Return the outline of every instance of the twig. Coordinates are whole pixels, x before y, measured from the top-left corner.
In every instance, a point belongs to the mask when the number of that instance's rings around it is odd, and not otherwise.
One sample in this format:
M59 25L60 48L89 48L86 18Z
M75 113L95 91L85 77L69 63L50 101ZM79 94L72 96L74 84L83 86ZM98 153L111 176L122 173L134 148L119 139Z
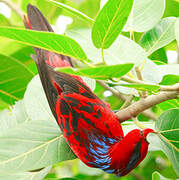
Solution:
M138 79L142 81L143 80L141 72L142 71L138 68L140 67L136 67L135 69ZM148 94L147 91L143 91L141 94L142 97L145 98L146 98Z
M137 116L140 113L144 111L149 108L153 107L155 105L168 100L172 99L176 99L179 94L179 91L165 91L167 92L162 92L157 95L153 95L146 97L148 98L143 99L143 98L136 102L124 109L117 112L116 114L118 118L121 123L127 120Z
M23 19L24 15L23 11L17 6L9 0L0 0L0 2L3 2L5 4L11 9L16 12L16 13L19 17Z
M126 100L122 106L121 109L123 109L127 107L131 104L134 97L134 95L130 95Z
M109 87L109 86L102 81L98 80L97 81L98 83L107 90L111 91L113 94L114 95L118 98L122 100L122 101L126 101L126 97L121 94L114 89Z
M111 91L113 94L115 96L120 99L120 100L125 101L127 100L126 96L125 96L121 94L117 91L115 89L111 88L106 84L102 81L97 80L97 81L101 86L107 90ZM157 118L155 114L149 109L148 109L143 112L142 113L143 115L151 119L156 120L157 120Z
M179 64L179 45L177 43L177 51L176 49L177 53L177 64Z
M156 115L151 109L148 109L144 111L143 110L142 114L150 119L154 120L155 121L158 119Z
M161 86L160 89L162 91L179 91L179 83L177 83L171 86Z

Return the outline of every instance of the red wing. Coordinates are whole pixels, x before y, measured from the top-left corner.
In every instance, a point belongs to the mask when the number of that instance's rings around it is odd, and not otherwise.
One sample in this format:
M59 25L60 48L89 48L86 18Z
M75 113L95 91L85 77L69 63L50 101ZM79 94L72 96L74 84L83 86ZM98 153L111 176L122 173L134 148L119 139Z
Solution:
M58 120L61 129L69 145L76 155L84 162L88 163L93 156L90 157L91 149L88 148L91 146L97 146L93 144L95 143L94 138L101 139L101 144L103 139L108 137L109 141L112 140L117 141L123 137L123 132L121 126L114 113L100 100L95 98L91 98L75 93L62 93L57 101L56 112L57 112ZM111 126L113 126L116 128L111 129ZM107 144L108 142L104 142Z

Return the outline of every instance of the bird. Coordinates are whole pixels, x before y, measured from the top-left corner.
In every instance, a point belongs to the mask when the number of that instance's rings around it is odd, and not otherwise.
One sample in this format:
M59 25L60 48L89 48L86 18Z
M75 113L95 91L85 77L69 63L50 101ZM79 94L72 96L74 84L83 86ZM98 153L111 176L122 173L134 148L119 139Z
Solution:
M147 154L149 144L146 138L148 134L155 131L149 128L141 130L135 129L124 135L122 127L115 113L111 110L109 105L105 102L97 97L90 88L82 79L81 77L60 72L55 71L54 68L59 67L73 67L73 61L70 57L34 47L35 53L36 53L35 60L43 88L45 92L51 111L59 126L67 143L77 157L89 167L98 168L110 174L114 174L120 177L125 175L138 166ZM25 27L32 30L54 32L52 28L39 9L35 6L28 4L27 9L27 14L24 18Z

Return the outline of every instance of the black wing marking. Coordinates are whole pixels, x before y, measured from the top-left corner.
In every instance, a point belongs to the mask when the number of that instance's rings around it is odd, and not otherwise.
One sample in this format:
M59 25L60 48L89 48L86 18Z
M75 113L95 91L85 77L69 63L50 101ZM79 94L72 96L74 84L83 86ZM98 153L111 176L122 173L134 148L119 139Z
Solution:
M56 111L55 109L58 95L58 91L57 90L54 86L53 82L53 78L51 76L50 72L48 71L48 67L46 63L45 62L44 51L40 49L38 49L36 53L37 55L37 59L36 63L38 70L39 74L42 84L44 90L50 107L53 114L57 121L57 116Z
M139 141L141 142L138 142L135 146L131 157L127 166L125 170L128 171L134 168L139 161L141 157L141 150L140 152L141 148L141 143L143 142Z
M80 94L91 99L99 99L90 89L89 87L88 87L84 84L72 76L68 74L60 72L57 72L52 69L51 68L51 72L53 75L54 81L57 83L64 93L71 93L76 92L74 93Z

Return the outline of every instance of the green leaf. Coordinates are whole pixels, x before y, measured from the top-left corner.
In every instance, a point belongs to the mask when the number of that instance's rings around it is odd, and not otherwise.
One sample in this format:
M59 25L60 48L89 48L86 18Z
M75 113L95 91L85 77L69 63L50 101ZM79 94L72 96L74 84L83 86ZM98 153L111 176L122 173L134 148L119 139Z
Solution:
M36 120L32 120L19 125L15 128L12 128L6 132L7 133L0 137L0 164L1 166L0 173L7 172L14 172L27 171L42 168L59 162L64 160L73 159L74 155L66 143L61 132L60 131L58 125L54 121Z
M154 92L159 90L160 88L161 87L157 85L145 84L119 84L117 85L122 86L137 89L135 90L146 91L154 91Z
M143 1L139 0L135 0L133 8L126 24L124 28L125 31L131 31L142 32L147 31L153 27L159 21L163 14L165 9L165 0L147 0Z
M135 65L139 65L144 62L147 58L146 53L143 48L133 41L126 37L121 35L120 34L114 43L113 43L109 49L105 49L104 51L104 55L105 61L106 63L112 65L112 64L127 63L134 63ZM91 40L91 33L90 29L80 29L76 30L73 30L67 31L67 35L76 40L83 48L86 54L88 54L89 59L92 59L96 64L96 62L100 62L101 58L101 53L99 49L95 48Z
M145 33L140 41L141 46L146 50L147 54L148 55L152 54L155 51L160 48L165 46L171 42L175 39L175 35L174 30L176 19L175 17L169 17L161 20L154 28L149 31Z
M77 42L72 39L68 37L63 35L59 35L51 32L43 32L27 30L15 28L4 27L0 27L0 36L6 37L17 41L24 44L37 47L40 48L57 53L72 57L76 59L80 60L83 62L89 62L84 52Z
M102 66L93 67L80 69L68 68L57 68L58 71L67 73L75 75L84 76L86 76L94 79L105 80L113 78L118 78L124 75L132 69L133 65L134 64L120 64L120 65Z
M156 129L159 133L160 140L162 149L168 157L172 163L173 166L177 174L179 175L179 143L178 139L179 135L179 109L172 109L163 113L158 119L156 123Z
M175 29L175 34L178 45L179 47L179 19L176 20Z
M169 109L178 108L179 106L179 99L171 99L173 100L169 100L161 103L156 106L160 108L160 110L165 111L167 111Z
M17 127L20 124L26 121L26 122L30 120L26 113L25 107L24 105L24 101L22 100L17 102L16 103L11 109L11 111L8 109L6 109L2 111L0 111L0 136L4 135L5 133L6 135L7 130L11 130L9 129Z
M165 47L161 48L152 53L149 57L149 59L153 60L153 62L154 62L158 65L163 64L167 64L168 62L168 60L166 52L164 48Z
M36 97L29 96L25 93L25 100L20 102L15 105L11 112L7 110L0 113L0 167L0 174L5 172L9 173L10 172L14 173L17 172L33 170L45 167L65 160L72 159L76 157L71 150L67 144L52 114L49 109L47 101L44 94L43 90L38 88L40 83L36 76L31 82L28 87L29 92L32 91L32 92L36 91ZM44 103L38 100L43 98L45 99ZM37 110L40 115L36 117L33 115L37 115ZM50 113L48 117L42 116ZM37 109L36 108L35 104L39 105ZM35 114L30 115L31 112ZM34 85L38 82L37 86ZM30 100L33 99L33 102Z
M169 179L161 175L159 172L155 171L156 172L152 173L152 180L172 180L170 179Z
M56 5L57 6L63 9L68 11L74 15L75 15L90 23L94 23L94 20L83 13L69 6L62 3L51 0L47 0L49 1Z
M172 85L178 83L179 83L179 75L175 75L169 74L171 75L165 75L162 80L163 81L159 83L162 85Z
M0 54L0 70L1 68L0 75L0 94L1 98L5 103L12 104L16 101L22 98L24 94L27 84L32 78L34 75L34 73L23 63L17 59L7 56Z
M16 180L43 180L46 175L47 175L51 168L51 167L52 166L48 167L36 172L27 172L11 173L4 173L0 174L0 179L7 180L13 180L11 179Z
M94 45L98 48L106 49L110 47L110 46L115 40L121 31L124 26L126 22L133 5L133 0L109 0L104 6L103 8L98 15L92 29L92 38Z
M178 12L179 6L179 1L177 0L166 0L166 7L164 15L164 17L171 17L169 16L179 17L179 10Z

